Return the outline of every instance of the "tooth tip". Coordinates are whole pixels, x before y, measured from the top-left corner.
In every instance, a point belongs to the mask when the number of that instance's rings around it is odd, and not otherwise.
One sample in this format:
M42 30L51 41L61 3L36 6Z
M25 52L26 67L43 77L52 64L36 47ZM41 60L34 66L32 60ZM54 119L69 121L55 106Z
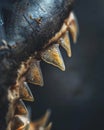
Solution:
M69 32L67 30L64 35L60 38L59 43L66 52L68 57L71 57L71 46L70 41Z
M18 115L18 114L21 115L27 115L28 112L26 107L23 101L21 99L17 101L15 105L15 114Z
M43 86L44 84L42 72L40 66L40 61L35 60L37 59L32 59L30 66L30 68L28 72L27 73L27 77L26 75L27 79L27 82L40 86Z
M44 83L40 84L40 87L43 87L44 85Z
M20 90L20 95L21 99L28 101L32 101L33 103L34 99L34 98L29 87L28 88L28 84L25 82L21 85Z
M63 62L63 65L57 66L55 67L58 67L60 70L65 71L65 64ZM55 66L55 65L54 64L54 66Z
M77 38L73 38L73 43L76 44L78 40L78 36L75 37ZM77 35L78 35L78 34L77 33Z
M51 114L51 110L49 109L48 109L45 114L46 115L48 115L45 117L49 118Z
M64 65L62 68L59 68L63 71L67 70L66 69Z
M51 130L52 126L52 122L51 121L45 129L46 130Z
M72 55L71 53L67 53L67 54L69 58L73 56Z
M73 43L76 43L78 38L79 30L78 22L76 17L73 11L72 13L71 11L70 16L70 20L69 31L72 37Z
M63 59L61 53L59 49L59 45L58 44L54 44L52 45L46 49L46 50L41 53L41 56L42 60L50 64L52 64L52 65L57 67L63 71L65 70L65 67Z

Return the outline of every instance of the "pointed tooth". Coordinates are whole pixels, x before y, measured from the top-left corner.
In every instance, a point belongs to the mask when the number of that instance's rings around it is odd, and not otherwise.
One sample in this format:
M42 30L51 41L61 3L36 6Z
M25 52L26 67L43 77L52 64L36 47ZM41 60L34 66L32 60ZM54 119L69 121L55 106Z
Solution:
M24 129L27 125L28 123L29 125L29 121L27 117L25 116L16 115L13 119L12 124L11 128L12 126L12 130L24 130Z
M37 128L44 127L46 124L48 120L50 115L50 111L48 110L42 118L34 122L31 122L30 124L31 130L33 128Z
M70 23L68 29L69 27L69 31L72 37L74 43L78 42L77 41L77 38L79 30L78 23L75 15L72 11L70 14Z
M52 126L52 122L48 123L50 124L44 129L47 130L51 130Z
M51 113L50 110L47 110L44 116L40 119L35 122L35 124L37 124L39 126L45 126L48 120Z
M46 49L46 50L41 53L41 58L46 62L55 66L59 68L63 71L65 71L65 67L63 59L59 49L59 45L58 44L54 44L52 45Z
M69 34L67 31L64 36L62 37L64 38L60 38L60 43L62 47L66 50L68 57L71 57L72 54L71 51L70 41Z
M27 101L34 101L34 99L30 89L29 88L27 83L25 81L20 87L20 98Z
M29 71L28 70L27 77L27 82L32 83L36 85L43 86L44 82L43 84L43 78L40 66L40 61L32 60Z
M15 115L27 115L28 113L27 109L23 101L21 99L17 101L15 105Z

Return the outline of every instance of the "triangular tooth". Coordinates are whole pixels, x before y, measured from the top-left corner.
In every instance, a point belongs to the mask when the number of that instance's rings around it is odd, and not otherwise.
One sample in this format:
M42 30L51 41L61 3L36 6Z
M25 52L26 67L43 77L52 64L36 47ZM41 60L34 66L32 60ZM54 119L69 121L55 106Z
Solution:
M59 68L63 71L65 71L65 67L63 59L61 53L59 49L59 45L58 44L54 44L52 45L46 49L41 53L41 58L46 62L55 66Z
M62 47L66 50L68 57L71 57L72 54L71 51L70 41L69 34L67 31L64 36L61 38L60 37L60 41L59 41Z
M52 122L51 121L45 129L46 130L51 130L52 126Z
M17 101L15 105L15 115L27 115L28 113L27 109L23 101L21 99Z
M36 128L45 127L47 122L48 122L49 116L50 116L50 112L49 109L41 119L34 121L36 122L31 122L30 125L31 130L32 128Z
M16 115L13 119L12 122L11 130L24 130L24 129L27 125L28 123L29 125L29 121L27 117L25 116Z
M50 110L47 110L44 116L40 119L35 122L35 124L37 124L39 126L45 126L50 116L51 112Z
M40 61L32 60L32 62L31 62L29 71L27 73L27 82L32 83L36 85L43 86L44 85L43 80L43 78L40 66Z
M20 90L20 98L27 101L34 101L34 99L30 89L29 88L27 83L25 82L24 81L22 85L21 83Z
M78 23L75 15L72 11L70 14L70 18L69 31L72 37L74 43L78 42L77 41L78 34L79 30Z

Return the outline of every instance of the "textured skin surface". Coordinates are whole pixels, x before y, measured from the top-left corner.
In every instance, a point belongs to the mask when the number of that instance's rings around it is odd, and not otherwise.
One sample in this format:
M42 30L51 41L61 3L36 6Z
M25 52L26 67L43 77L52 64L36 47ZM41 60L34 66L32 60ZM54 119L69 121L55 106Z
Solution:
M69 1L71 0L62 1L64 0L58 0L57 2L54 0L49 1L43 0L30 0L32 1L27 0L23 0L20 2L17 1L13 2L12 6L12 10L8 11L9 10L4 10L4 23L7 39L8 42L10 46L12 46L13 49L16 56L17 57L21 57L21 53L23 58L30 54L31 53L32 54L35 50L40 49L42 48L43 44L44 44L53 36L54 36L57 31L59 31L60 27L61 27L64 20L69 14L69 13L71 9L72 2ZM35 20L40 19L41 21L41 23L40 24Z
M54 36L57 31L59 31L60 27L61 27L63 22L68 16L72 8L73 2L72 0L57 0L57 2L54 0L48 0L50 1L44 0L30 0L32 1L26 0L21 0L23 1L17 0L12 0L8 3L10 4L9 8L5 7L2 8L2 19L4 24L1 24L1 31L0 50L0 67L1 65L0 72L0 97L2 106L0 106L0 118L1 116L0 125L0 130L5 130L5 121L6 113L8 109L7 96L7 91L9 86L15 83L15 81L17 74L17 70L21 62L21 61L25 60L37 50L41 50L43 46L50 38ZM7 41L8 45L6 46L2 43L1 39L5 39ZM38 19L39 20L41 21L39 23Z

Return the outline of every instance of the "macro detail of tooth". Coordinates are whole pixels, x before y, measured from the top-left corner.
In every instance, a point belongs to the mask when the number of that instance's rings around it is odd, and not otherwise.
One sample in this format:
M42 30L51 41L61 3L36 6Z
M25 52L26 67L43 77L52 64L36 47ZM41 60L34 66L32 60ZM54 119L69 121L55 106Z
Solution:
M62 47L66 50L68 57L71 57L72 53L71 52L70 40L68 31L67 31L62 38L60 38L59 42Z
M43 86L44 85L43 80L43 78L40 66L40 61L32 60L31 64L30 65L29 71L27 73L27 77L26 75L27 79L27 82L32 83L36 85Z
M17 101L15 105L15 113L13 114L18 115L27 115L28 112L26 107L22 100L21 99Z
M25 116L16 115L13 119L12 121L11 130L25 130L25 129L29 123L29 121L27 117Z
M41 58L46 62L55 66L59 68L63 71L65 71L65 67L63 59L61 53L59 49L59 45L58 44L54 44L52 45L46 49L41 53Z
M42 118L34 122L35 125L40 126L45 126L48 120L51 113L48 109L43 117L40 117Z
M68 28L71 35L74 43L78 42L77 41L78 34L79 30L78 23L75 15L72 11L70 14L70 23Z
M48 121L50 114L50 112L49 109L41 119L34 121L36 122L31 122L30 125L30 129L28 130L36 130L34 129L38 130L37 129L41 130L42 127L42 130L44 130L44 128L46 125ZM49 128L49 126L45 127L48 128ZM47 128L46 130L48 130ZM51 127L51 126L50 125L50 127Z
M21 84L20 87L20 98L27 101L34 101L34 98L32 94L30 89L29 88L27 83L25 82Z

